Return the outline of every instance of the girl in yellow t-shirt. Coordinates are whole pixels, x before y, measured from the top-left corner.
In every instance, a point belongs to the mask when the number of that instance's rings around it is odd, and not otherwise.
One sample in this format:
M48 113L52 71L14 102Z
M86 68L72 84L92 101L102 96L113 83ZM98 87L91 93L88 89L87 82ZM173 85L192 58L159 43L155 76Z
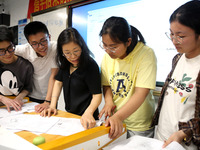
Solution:
M140 135L149 137L153 137L154 128L150 128L151 120L153 116L154 112L154 100L150 89L154 89L156 84L156 58L153 50L145 45L145 41L143 37L139 31L134 27L129 25L127 21L123 18L119 17L109 17L105 22L100 33L102 40L100 46L106 53L103 59L101 67L103 92L104 92L105 105L99 115L100 119L104 113L106 121L105 126L112 126L109 134L110 138L115 138L119 136L122 132L123 126L122 127L124 121L128 130L127 137L134 135ZM107 115L109 117L107 120Z

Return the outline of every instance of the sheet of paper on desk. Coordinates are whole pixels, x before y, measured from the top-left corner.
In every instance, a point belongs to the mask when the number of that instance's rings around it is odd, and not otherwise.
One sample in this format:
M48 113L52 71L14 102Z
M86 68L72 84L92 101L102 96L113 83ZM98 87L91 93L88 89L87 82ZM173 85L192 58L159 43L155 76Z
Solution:
M41 150L41 149L29 142L15 134L9 131L4 128L0 127L0 150Z
M30 103L26 103L22 106L22 110L20 111L11 110L11 112L8 112L7 108L5 107L0 108L0 118L6 117L14 115L23 114L25 112L30 112L35 110L35 105L38 105L38 103L32 102Z
M4 118L0 119L0 125L5 128L8 129L14 129L25 130L29 131L36 132L46 133L52 126L56 124L60 118L58 117L42 117L39 115L32 115L24 114L21 114L17 115L11 116Z
M51 129L47 131L47 134L51 134L58 135L66 136L74 134L79 132L84 131L84 129L81 124L80 121L80 119L70 118L60 118L60 119Z
M137 136L137 135L125 140L118 143L112 144L102 149L105 150L129 150L134 148L134 150L185 150L179 143L175 142L173 142L165 148L164 149L162 148L163 142L156 139L150 138L139 136Z

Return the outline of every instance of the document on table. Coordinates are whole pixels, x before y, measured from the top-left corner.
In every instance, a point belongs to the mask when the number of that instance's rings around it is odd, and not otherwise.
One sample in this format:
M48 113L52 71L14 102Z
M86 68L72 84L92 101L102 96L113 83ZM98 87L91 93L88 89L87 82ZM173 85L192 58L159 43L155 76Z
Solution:
M84 129L80 122L80 119L70 118L60 118L60 119L54 126L53 125L51 129L47 131L47 134L51 134L58 135L66 136L74 134L79 132L84 131Z
M80 119L71 118L53 117L42 117L39 115L19 114L20 115L15 115L0 119L0 125L3 127L12 131L14 130L15 131L24 130L32 132L43 133L58 135L66 136L74 134L79 132L84 131L84 129L81 124L80 121Z
M156 139L144 137L135 135L136 136L134 136L130 138L114 144L112 144L102 149L105 150L129 150L134 148L134 150L185 150L179 143L175 142L173 142L166 147L167 148L162 148L163 142Z
M41 150L41 149L29 142L15 134L4 128L0 127L0 150Z
M0 119L0 125L5 128L8 129L21 130L25 130L33 132L38 132L45 133L54 125L58 122L60 118L58 117L42 117L39 115L32 115L24 114L21 114L17 115L11 116L4 118Z
M35 110L35 105L38 105L38 103L32 102L30 103L26 103L22 106L22 110L20 111L11 110L11 112L8 112L7 107L1 107L0 110L0 118L11 116L15 115L22 114L25 112L30 112Z

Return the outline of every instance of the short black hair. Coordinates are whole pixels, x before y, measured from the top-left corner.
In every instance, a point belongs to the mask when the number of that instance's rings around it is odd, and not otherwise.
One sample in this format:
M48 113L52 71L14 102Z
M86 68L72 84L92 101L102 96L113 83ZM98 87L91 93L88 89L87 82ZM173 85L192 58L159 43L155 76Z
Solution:
M29 23L25 26L24 30L24 34L27 40L28 41L29 41L29 37L30 35L34 35L40 32L42 32L49 35L49 32L46 25L43 23L39 21L34 21Z
M4 41L8 41L14 43L14 35L12 31L6 26L4 25L0 25L0 42Z

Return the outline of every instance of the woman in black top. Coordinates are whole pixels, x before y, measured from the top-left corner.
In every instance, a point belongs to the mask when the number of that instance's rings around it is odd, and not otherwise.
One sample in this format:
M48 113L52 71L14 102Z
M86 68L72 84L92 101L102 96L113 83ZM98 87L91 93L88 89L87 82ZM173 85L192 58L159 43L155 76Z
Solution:
M101 90L101 84L100 73L99 68L97 64L90 55L92 55L88 48L83 39L76 29L72 28L68 28L61 32L58 38L57 49L57 62L59 66L59 71L55 79L56 79L53 90L50 108L42 112L40 116L46 116L47 113L49 117L52 111L55 115L57 111L56 106L62 87L63 87L65 106L66 111L74 114L81 115L81 122L84 128L86 129L94 127L96 123L94 119L98 119L98 107L101 102L102 97Z

